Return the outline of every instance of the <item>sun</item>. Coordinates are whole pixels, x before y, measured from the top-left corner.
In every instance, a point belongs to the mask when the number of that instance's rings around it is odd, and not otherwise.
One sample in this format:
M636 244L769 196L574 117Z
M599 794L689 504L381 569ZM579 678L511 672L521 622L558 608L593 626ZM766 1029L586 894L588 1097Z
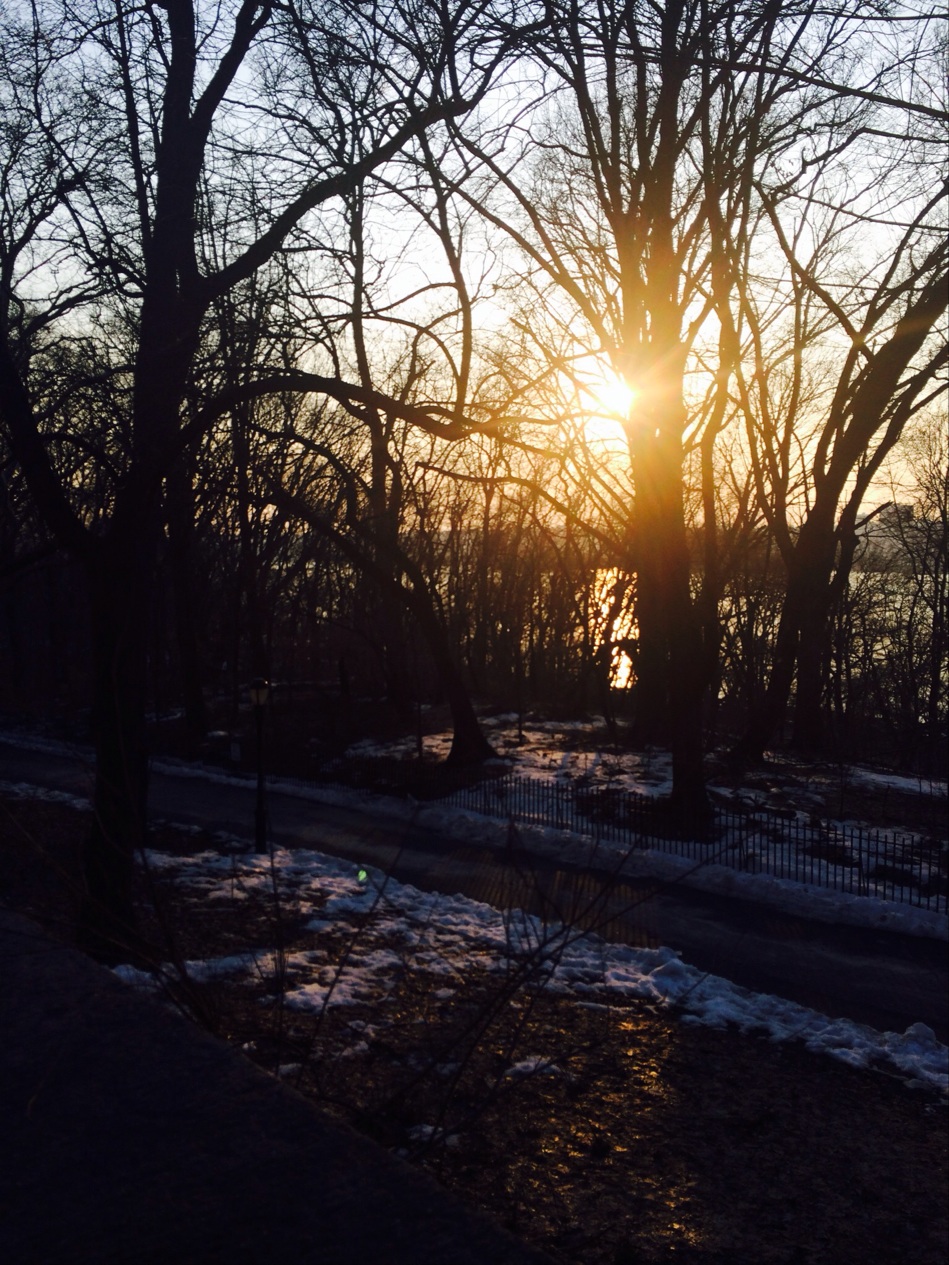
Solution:
M612 442L625 439L625 426L635 405L638 393L623 378L608 368L599 366L583 382L581 392L587 416L584 425L586 437L589 441Z
M636 400L636 391L621 377L609 371L598 381L592 381L587 388L587 392L593 400L607 416L624 420L628 417Z

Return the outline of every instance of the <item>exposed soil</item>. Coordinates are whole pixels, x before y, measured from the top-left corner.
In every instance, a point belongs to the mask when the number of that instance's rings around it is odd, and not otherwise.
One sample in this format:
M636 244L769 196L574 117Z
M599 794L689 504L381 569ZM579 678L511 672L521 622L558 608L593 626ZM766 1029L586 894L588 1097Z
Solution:
M504 981L473 968L448 998L443 979L412 970L398 980L386 1004L327 1009L319 1018L286 1009L273 977L246 984L177 985L180 1002L270 1070L278 1070L334 1113L432 1170L443 1183L567 1265L632 1265L665 1261L749 1263L944 1265L948 1237L946 1104L877 1073L853 1069L795 1046L701 1027L646 1005L584 1006L549 994L530 980ZM46 802L0 802L0 899L69 940L77 908L77 857L84 815ZM252 944L304 948L316 938L297 911L253 899L210 907L160 877L156 891L141 890L144 928L155 943L170 935L180 959L215 957ZM166 851L191 851L193 838L167 830L154 843ZM538 1070L522 1077L507 1075L514 1061L530 1058ZM157 895L162 916L156 919L150 901Z

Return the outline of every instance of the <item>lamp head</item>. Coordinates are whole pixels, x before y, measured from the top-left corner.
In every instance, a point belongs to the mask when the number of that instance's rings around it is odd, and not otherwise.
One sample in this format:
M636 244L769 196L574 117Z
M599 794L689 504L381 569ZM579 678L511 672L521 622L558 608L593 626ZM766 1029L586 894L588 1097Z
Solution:
M270 690L270 685L269 681L261 677L257 677L250 685L249 690L251 701L255 707L263 707L266 703L268 699Z

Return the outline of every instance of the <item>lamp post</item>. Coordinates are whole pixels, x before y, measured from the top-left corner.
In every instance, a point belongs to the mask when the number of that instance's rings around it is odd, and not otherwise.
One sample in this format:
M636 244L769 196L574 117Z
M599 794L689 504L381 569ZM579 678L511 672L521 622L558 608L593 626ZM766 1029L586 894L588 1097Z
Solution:
M254 708L256 733L257 781L255 816L255 849L258 854L268 852L264 775L263 766L263 713L269 696L270 684L265 678L256 678L250 685L250 697Z

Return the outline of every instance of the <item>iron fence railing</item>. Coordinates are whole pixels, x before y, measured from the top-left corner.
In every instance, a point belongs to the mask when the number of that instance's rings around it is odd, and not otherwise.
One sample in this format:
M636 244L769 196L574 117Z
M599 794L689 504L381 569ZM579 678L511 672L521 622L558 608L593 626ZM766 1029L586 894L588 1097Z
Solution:
M398 784L387 764L384 778L330 776L326 779L340 785L368 785L371 790L401 794L421 792L422 797L478 814L568 831L635 850L652 850L857 895L872 896L946 913L949 890L949 844L945 840L884 829L874 830L824 821L811 815L746 806L716 806L701 816L671 810L665 802L613 786L542 780L512 773L480 781L430 782Z

